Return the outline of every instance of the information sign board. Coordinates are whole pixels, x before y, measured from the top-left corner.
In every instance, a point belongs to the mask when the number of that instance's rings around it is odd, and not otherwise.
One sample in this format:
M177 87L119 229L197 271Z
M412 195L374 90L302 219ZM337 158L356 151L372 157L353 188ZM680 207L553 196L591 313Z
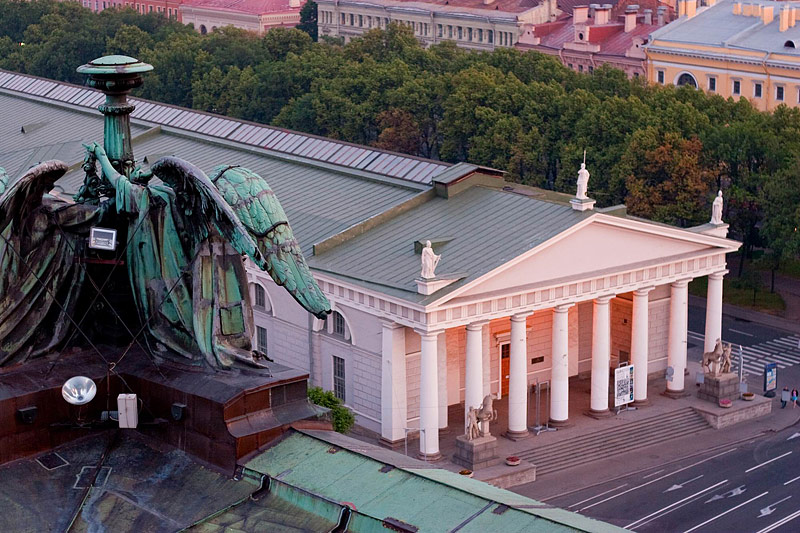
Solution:
M764 388L765 392L774 391L777 387L777 363L769 363L764 365Z
M627 404L633 402L634 398L634 365L629 365L621 366L615 369L615 407Z

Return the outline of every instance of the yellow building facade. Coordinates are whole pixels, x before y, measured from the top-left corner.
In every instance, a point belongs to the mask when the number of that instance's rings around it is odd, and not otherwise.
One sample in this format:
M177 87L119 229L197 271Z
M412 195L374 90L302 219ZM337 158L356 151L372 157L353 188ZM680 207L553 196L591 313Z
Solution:
M736 99L747 97L759 110L771 110L782 104L794 107L800 105L800 24L800 2L763 1L751 3L726 0L697 8L696 0L679 0L678 5L678 20L652 33L650 42L646 47L648 80L652 83L694 86L705 91Z

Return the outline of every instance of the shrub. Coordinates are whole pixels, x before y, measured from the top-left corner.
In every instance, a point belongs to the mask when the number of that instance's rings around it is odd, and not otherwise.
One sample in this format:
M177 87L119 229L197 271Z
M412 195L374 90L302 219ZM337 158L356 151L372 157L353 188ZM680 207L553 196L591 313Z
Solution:
M327 408L331 410L333 429L338 432L345 433L355 424L355 417L351 410L343 405L341 400L336 397L332 391L326 391L319 387L310 387L308 390L308 398L315 404Z

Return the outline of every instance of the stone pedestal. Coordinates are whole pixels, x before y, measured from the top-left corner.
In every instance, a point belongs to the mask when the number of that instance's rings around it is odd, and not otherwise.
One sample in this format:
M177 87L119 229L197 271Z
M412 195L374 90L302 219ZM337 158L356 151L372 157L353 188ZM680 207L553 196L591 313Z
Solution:
M468 440L467 436L463 435L456 438L456 452L452 459L454 463L474 471L481 468L484 468L498 464L500 459L497 455L497 438L490 436L480 437L472 440Z
M701 384L697 395L701 399L716 403L720 400L725 399L733 401L739 398L739 382L738 375L734 373L715 374L705 374L703 383Z

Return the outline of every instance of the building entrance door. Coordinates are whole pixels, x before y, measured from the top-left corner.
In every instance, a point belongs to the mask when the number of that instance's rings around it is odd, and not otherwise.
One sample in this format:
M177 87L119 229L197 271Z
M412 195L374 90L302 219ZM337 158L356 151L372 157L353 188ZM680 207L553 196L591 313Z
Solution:
M510 343L500 345L501 357L501 393L503 397L507 396L509 392L510 361Z

